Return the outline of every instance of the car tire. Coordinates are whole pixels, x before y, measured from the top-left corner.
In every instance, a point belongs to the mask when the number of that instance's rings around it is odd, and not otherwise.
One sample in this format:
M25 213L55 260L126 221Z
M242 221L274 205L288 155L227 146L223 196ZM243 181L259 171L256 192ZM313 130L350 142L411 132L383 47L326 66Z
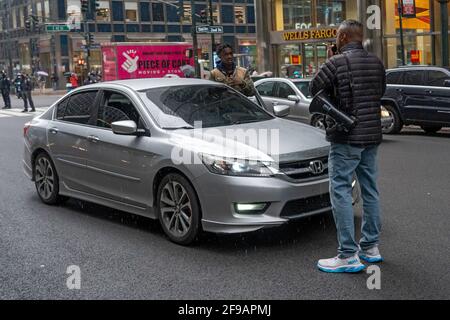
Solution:
M397 110L394 106L387 104L382 106L388 111L390 115L393 119L393 124L388 128L383 128L383 133L388 134L395 134L399 133L402 129L403 127L403 123Z
M427 133L429 134L433 134L436 133L442 129L442 126L421 126L422 130L423 130Z
M325 117L322 115L314 115L312 118L311 122L311 126L312 126L319 129L324 130L325 130Z
M42 202L49 205L53 205L61 203L67 200L69 197L61 196L59 194L59 177L53 162L48 154L43 152L38 154L35 160L33 169L35 185L38 195Z
M201 211L195 190L186 178L179 174L175 173L170 173L164 177L158 187L156 206L158 218L163 230L170 240L181 245L188 245L193 243L197 238L201 230L200 223Z

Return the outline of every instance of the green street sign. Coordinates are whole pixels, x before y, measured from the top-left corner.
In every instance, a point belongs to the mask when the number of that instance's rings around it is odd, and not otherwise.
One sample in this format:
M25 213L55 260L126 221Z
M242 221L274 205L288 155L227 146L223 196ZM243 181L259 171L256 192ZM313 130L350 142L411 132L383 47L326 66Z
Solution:
M68 25L64 24L48 24L50 25L46 25L46 31L49 32L57 32L70 31L70 27Z

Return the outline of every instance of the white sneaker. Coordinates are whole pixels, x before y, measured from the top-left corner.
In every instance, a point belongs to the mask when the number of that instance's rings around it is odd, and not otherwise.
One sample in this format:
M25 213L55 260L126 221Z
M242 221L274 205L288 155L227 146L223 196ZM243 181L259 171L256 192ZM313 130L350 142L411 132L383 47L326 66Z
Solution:
M363 260L369 263L376 263L384 261L379 251L378 246L376 246L370 249L366 250L364 250L360 249L359 253L359 257Z
M338 257L336 257L329 259L325 259L319 260L317 266L321 271L331 273L356 273L361 271L365 269L365 265L361 263L361 262L357 254L349 258L342 259Z

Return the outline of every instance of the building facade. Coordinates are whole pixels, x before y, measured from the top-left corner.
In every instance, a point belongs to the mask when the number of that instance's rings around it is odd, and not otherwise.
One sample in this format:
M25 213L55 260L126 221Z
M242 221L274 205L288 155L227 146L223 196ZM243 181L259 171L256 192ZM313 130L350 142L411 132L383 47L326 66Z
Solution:
M400 37L400 20L398 12L398 0L263 0L255 0L257 16L258 51L258 65L261 71L274 71L276 75L287 77L311 77L326 59L327 55L327 46L335 42L336 32L341 22L346 19L355 19L362 22L365 27L365 44L368 50L375 52L384 62L387 68L397 67L402 64L402 53ZM449 65L448 56L449 23L448 14L444 12L450 8L449 2L444 0L415 0L409 1L403 0L405 15L402 19L405 64ZM442 22L446 26L443 40L442 31ZM406 17L407 9L410 16Z
M40 70L57 74L60 79L57 87L61 88L65 83L62 75L66 72L75 72L81 74L86 71L86 66L77 63L86 57L84 31L86 27L92 33L94 42L98 46L91 50L89 60L91 69L100 69L102 56L98 44L113 42L192 42L191 29L192 20L191 0L183 0L183 17L179 16L179 0L127 0L123 1L107 0L99 0L97 8L94 0L89 0L90 10L87 23L79 22L81 14L80 0L0 0L0 15L2 19L0 26L0 68L7 70L13 75L20 71L31 73ZM227 42L234 45L240 64L248 67L256 64L256 34L254 0L212 0L214 24L223 26L224 34L215 36L215 43ZM211 35L198 35L199 48L201 48L200 62L208 65L211 48ZM69 31L47 31L44 24L66 24L75 26ZM208 8L209 1L205 0L201 1L196 0L195 4L197 15ZM26 21L31 15L37 18L37 26L27 32Z

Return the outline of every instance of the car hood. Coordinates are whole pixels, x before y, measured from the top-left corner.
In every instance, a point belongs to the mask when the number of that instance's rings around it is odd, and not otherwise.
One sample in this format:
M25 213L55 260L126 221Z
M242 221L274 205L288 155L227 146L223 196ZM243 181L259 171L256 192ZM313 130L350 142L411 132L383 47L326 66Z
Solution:
M253 160L273 162L286 162L321 157L328 154L329 144L325 139L324 132L311 126L288 120L276 118L271 120L259 122L220 127L188 130L184 129L170 132L170 138L171 144L185 150L222 157Z

